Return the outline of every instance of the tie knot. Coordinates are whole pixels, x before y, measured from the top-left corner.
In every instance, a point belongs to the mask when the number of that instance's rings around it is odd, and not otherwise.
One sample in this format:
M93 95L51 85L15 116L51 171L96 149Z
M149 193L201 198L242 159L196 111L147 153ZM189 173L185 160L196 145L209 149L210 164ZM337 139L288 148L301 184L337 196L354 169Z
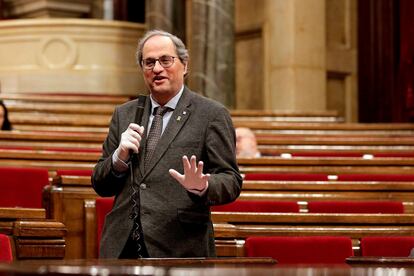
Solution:
M170 110L171 110L171 108L166 106L160 107L162 106L157 106L159 107L155 107L153 113L154 116L158 115L163 116L164 116L164 114Z

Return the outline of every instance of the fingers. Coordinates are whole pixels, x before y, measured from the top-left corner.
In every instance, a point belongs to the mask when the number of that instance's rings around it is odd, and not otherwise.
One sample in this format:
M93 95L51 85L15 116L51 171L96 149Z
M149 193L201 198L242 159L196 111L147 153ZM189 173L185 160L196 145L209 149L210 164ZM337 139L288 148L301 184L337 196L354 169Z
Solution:
M123 134L122 132L121 141L121 146L122 150L127 151L131 150L136 153L137 153L140 145L141 138L138 133L129 129L127 129Z
M170 169L169 172L172 177L178 181L178 182L183 183L184 179L184 175L182 175L177 171L173 169Z
M144 127L138 125L133 123L131 123L128 128L125 132L129 134L128 135L135 139L139 142L141 141L144 130Z
M182 158L184 173L185 175L189 174L191 170L191 166L187 156L185 154Z
M197 173L196 158L196 156L194 155L192 155L190 161L191 172L195 174Z
M202 161L199 161L198 164L198 168L197 166L196 173L197 177L198 177L202 178L203 172L203 165L204 165Z
M130 154L130 152L137 153L139 152L140 144L144 131L144 127L138 125L133 123L131 123L126 130L122 133L121 138L120 144L119 146L118 157L125 161L129 158Z
M130 129L136 132L141 136L143 135L144 131L144 127L134 123L130 123L128 127L128 129Z
M182 158L184 173L183 175L177 172L176 170L172 169L169 170L170 175L174 178L186 189L191 192L197 192L204 191L208 185L208 180L211 174L203 174L204 163L201 160L197 163L195 155L192 155L189 160L185 154Z
M201 177L203 171L203 167L204 165L202 161L199 161L197 165L196 160L196 156L194 155L192 155L189 161L188 158L185 154L182 159L183 161L184 174L194 174L200 177Z

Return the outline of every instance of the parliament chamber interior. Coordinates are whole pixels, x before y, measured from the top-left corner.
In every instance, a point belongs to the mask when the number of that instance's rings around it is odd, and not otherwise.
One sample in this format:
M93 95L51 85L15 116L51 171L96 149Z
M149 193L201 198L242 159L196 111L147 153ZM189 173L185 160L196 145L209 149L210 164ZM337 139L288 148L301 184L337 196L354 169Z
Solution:
M410 0L232 0L220 1L200 0L0 0L0 103L0 115L7 119L0 132L0 275L345 275L414 275L414 104L414 2ZM246 148L237 151L237 164L243 179L241 193L234 202L210 207L217 257L118 259L99 259L99 247L106 216L114 206L114 197L99 197L92 187L91 177L102 150L115 107L148 93L135 58L137 41L149 29L161 29L179 36L189 48L190 62L185 84L202 95L220 102L228 109L235 129L237 146L244 144Z

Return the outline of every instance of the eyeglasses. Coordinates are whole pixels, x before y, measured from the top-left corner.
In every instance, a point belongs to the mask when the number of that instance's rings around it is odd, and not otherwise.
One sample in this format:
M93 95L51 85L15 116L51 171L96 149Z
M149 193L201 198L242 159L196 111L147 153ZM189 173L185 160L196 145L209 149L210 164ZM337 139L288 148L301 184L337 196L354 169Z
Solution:
M148 70L152 70L155 66L156 62L158 61L160 65L164 68L168 68L172 66L176 57L172 56L165 55L158 58L159 59L151 58L147 58L142 60L142 65L144 69Z

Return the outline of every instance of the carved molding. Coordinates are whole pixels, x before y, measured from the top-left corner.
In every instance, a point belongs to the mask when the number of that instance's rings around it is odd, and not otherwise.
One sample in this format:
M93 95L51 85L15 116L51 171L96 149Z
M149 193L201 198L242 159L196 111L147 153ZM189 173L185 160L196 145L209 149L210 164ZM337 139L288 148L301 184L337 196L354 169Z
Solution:
M92 10L92 0L5 0L5 10L4 14L6 18L49 18L56 17L77 18L86 17L91 14Z

